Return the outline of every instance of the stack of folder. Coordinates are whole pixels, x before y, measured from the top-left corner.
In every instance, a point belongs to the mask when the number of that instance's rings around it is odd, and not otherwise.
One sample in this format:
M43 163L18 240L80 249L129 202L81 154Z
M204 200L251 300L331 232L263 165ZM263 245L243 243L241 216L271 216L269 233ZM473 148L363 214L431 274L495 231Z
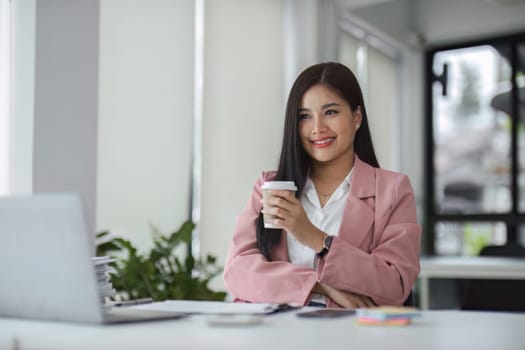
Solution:
M94 265L99 289L99 293L101 298L102 304L105 304L108 299L114 296L116 292L111 283L108 273L110 269L109 263L113 262L114 260L106 256L102 256L100 257L93 257L92 261Z
M387 325L402 326L410 324L414 318L421 316L421 312L415 308L407 307L374 307L376 308L359 309L356 311L357 323L364 325Z

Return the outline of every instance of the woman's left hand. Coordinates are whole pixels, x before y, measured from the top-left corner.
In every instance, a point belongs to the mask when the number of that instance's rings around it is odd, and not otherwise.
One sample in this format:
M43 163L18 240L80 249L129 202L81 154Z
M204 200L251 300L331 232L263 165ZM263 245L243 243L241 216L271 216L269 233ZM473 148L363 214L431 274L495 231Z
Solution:
M368 308L377 306L377 304L369 297L355 293L341 290L335 288L325 284L320 283L318 289L322 291L321 293L327 296L331 300L338 305L344 308Z
M291 234L301 243L310 247L318 252L322 247L322 243L323 239L326 234L315 227L308 218L300 201L295 196L294 192L283 190L272 190L271 194L268 198L266 204L262 199L263 205L268 206L264 212L276 217L273 223L281 227L286 230Z

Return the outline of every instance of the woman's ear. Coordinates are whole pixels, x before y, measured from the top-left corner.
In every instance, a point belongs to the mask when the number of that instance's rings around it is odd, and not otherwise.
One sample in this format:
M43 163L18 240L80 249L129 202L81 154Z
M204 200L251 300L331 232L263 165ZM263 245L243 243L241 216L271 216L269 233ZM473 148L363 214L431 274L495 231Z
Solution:
M362 117L361 106L358 106L354 112L353 111L354 121L356 129L360 129L359 128L361 125L362 121Z

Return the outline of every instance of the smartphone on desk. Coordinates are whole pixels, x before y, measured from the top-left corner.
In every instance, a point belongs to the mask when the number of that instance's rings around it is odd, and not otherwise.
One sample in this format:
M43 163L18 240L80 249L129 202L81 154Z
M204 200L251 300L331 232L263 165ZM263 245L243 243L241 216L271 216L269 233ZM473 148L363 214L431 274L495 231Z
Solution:
M348 309L328 308L319 309L308 311L298 312L297 315L298 317L311 318L334 318L348 316L355 315L356 311L355 309Z

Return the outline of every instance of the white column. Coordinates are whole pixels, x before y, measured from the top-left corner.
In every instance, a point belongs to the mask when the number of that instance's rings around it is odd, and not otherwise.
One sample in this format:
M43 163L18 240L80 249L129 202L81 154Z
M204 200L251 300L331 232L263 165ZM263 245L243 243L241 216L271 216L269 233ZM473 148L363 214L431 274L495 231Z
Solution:
M86 200L90 225L94 227L94 215L96 184L96 157L97 135L98 85L99 0L47 0L36 2L34 94L33 182L33 192L64 191L73 191L80 192Z
M10 194L10 188L10 128L10 62L11 58L10 47L10 24L11 20L10 9L10 2L6 0L0 0L0 196Z
M282 16L283 20L282 37L283 62L284 90L284 97L287 98L291 87L296 78L302 70L311 65L319 62L319 16L320 8L325 4L320 4L318 0L282 0Z
M12 194L30 194L33 189L33 140L35 69L36 11L36 0L20 0L11 2L12 16L12 59L11 72L12 76L11 95L11 133L10 137L11 165L10 175L11 189Z

